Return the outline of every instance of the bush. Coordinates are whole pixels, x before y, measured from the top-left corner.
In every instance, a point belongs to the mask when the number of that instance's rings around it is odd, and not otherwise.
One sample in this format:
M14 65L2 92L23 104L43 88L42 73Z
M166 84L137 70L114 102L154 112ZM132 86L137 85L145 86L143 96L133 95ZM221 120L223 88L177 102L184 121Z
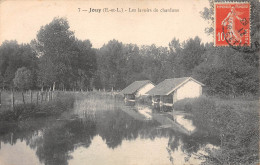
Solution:
M194 99L186 98L181 100L180 100L175 103L174 103L173 107L174 105L174 110L178 110L182 111L189 112L192 110L192 105L194 101Z
M206 160L205 164L253 164L259 160L258 152L259 140L259 126L258 128L259 118L257 102L246 101L242 100L239 101L235 100L225 100L216 98L198 97L200 98L182 100L176 105L180 108L187 110L191 109L192 117L194 125L201 130L206 130L208 135L213 135L218 136L221 143L220 149L216 150L207 150ZM218 160L219 162L214 161Z
M174 104L174 109L176 110L180 110L188 112L194 111L193 112L197 111L204 112L215 111L216 109L216 104L214 100L206 97L204 96L200 96L202 97L194 98L187 98L180 100L175 103Z
M216 110L216 101L213 99L208 98L204 96L197 98L193 100L192 109L193 112L197 112L198 111L203 112L207 114L207 113L212 112Z

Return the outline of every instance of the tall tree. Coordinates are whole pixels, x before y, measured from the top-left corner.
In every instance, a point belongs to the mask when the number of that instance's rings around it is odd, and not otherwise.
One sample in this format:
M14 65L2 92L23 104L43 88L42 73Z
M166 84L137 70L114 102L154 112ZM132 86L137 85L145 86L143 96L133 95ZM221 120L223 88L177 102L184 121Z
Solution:
M101 80L103 85L106 89L121 89L125 87L125 81L123 78L123 74L122 70L126 65L126 58L124 58L123 44L122 43L117 41L118 40L111 40L107 44L100 48L98 55L98 65L99 69L98 71L101 76Z
M43 87L51 87L55 84L58 88L81 89L86 88L90 85L90 81L96 69L95 52L91 49L92 46L89 40L83 41L77 40L74 35L70 28L69 24L66 18L54 18L52 22L42 27L38 33L36 40L33 41L32 44L38 54L40 63L39 64L39 69L38 73L39 77L39 85Z
M202 57L200 56L204 53L205 49L204 46L201 42L201 40L200 38L196 36L194 39L190 39L185 42L182 43L183 47L180 58L179 57L180 62L183 67L183 75L181 76L189 76L192 74L192 70L203 61Z
M73 56L77 56L78 54L75 50L75 38L73 32L69 30L69 26L68 21L64 18L54 18L52 22L42 27L38 33L36 39L33 43L36 47L38 52L41 64L39 66L39 70L40 80L41 86L46 86L51 87L55 82L57 86L65 87L69 87L69 83L70 79L74 76L72 70L73 65L71 64L71 60Z
M75 73L77 76L77 85L80 89L84 89L89 88L87 89L92 89L94 84L93 83L95 77L96 79L97 63L96 56L96 52L92 47L92 45L90 41L88 40L83 40L85 41L78 40L77 42L77 46L79 50L79 58L75 61L74 62L75 64L73 65L77 65L78 69L77 68L77 73Z

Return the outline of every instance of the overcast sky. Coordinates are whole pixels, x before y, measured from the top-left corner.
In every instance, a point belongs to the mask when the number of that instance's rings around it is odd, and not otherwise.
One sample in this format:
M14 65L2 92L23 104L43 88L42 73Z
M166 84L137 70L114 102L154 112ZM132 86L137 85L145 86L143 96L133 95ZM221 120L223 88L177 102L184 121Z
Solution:
M201 18L199 12L210 5L207 0L138 0L140 1L126 0L120 1L114 0L96 1L98 0L80 1L46 1L42 0L34 1L30 0L22 1L7 0L0 3L0 44L5 40L16 40L20 43L28 43L36 37L37 32L41 26L45 25L51 22L54 17L67 17L72 31L74 31L77 38L82 40L89 39L95 48L99 48L110 40L116 39L124 43L134 43L140 45L146 45L155 44L158 46L168 46L168 43L175 37L182 41L198 35L204 43L213 41L212 36L208 36L204 31L205 27L209 26L207 22ZM157 8L159 12L140 13L141 12L107 13L97 13L79 12L79 8L89 10L89 8L103 9L104 8L122 8L126 10L139 8L144 9L148 8L151 9ZM167 9L179 9L179 12L160 12L162 8Z

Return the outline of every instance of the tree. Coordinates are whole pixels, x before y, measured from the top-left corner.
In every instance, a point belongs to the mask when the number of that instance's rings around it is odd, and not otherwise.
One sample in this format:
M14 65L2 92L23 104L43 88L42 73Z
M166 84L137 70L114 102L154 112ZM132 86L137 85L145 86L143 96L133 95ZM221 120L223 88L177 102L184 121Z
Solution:
M22 67L17 70L15 74L15 78L13 80L15 87L16 87L21 90L27 90L32 88L33 82L33 76L31 71L25 67Z
M122 43L117 41L118 40L112 40L98 50L98 66L99 68L98 73L102 76L100 76L103 86L107 89L123 89L125 86L125 82L123 74L123 69L126 65L126 59L124 53L124 48Z
M75 38L73 32L69 30L69 26L68 21L64 18L54 18L52 22L42 27L41 28L37 35L37 39L32 42L35 46L39 55L41 65L39 65L39 70L40 80L41 86L50 87L55 82L57 86L69 86L69 78L74 76L73 75L71 62L71 58L78 55L75 49L75 43L74 45ZM49 69L45 70L47 66Z
M77 75L77 85L80 89L89 88L87 89L92 89L93 87L92 83L94 80L95 75L96 77L97 65L96 52L93 48L92 50L92 45L90 41L89 40L85 40L83 41L77 40L77 46L79 50L79 55L78 59L74 58L74 66L78 68L76 73L74 74Z
M169 76L172 70L171 69L169 66L169 53L168 48L164 47L157 47L155 44L148 46L142 46L140 50L140 55L144 58L143 67L143 71L142 73L149 79L153 82L155 83L159 83L160 82Z
M38 55L39 59L38 82L41 87L52 87L54 83L60 89L64 88L73 89L77 88L80 89L86 88L90 85L90 81L94 74L96 69L95 51L91 48L92 46L89 40L81 41L76 39L73 32L70 29L69 23L66 18L54 18L52 22L42 27L38 33L36 39L31 43L35 49Z
M212 48L205 52L203 56L207 59L193 70L193 77L199 80L205 84L205 87L208 94L213 95L217 94L224 95L231 95L235 97L239 95L244 95L249 93L252 94L258 94L258 85L259 81L258 74L258 67L253 66L244 59L244 54L237 51L231 48Z
M201 56L204 53L205 49L203 44L201 44L201 40L200 38L196 36L194 39L190 39L185 42L182 43L183 47L180 58L179 59L184 71L182 76L189 76L192 74L192 70L202 62L203 60Z
M201 43L201 39L197 36L193 39L193 38L188 39L188 40L181 43L180 43L178 39L174 38L169 44L170 50L169 60L171 67L172 73L172 77L178 77L191 76L192 72L193 69L200 64L204 60L202 55L203 55L206 49L204 45L204 44Z
M0 86L3 88L12 88L13 84L13 80L15 76L15 72L16 72L18 68L25 67L26 67L32 71L33 78L36 79L37 62L37 58L31 47L27 44L23 44L19 45L16 41L4 41L0 47L0 74L1 80ZM36 82L33 82L33 86L35 86Z
M236 49L228 48L220 47L222 48L212 48L211 45L203 56L204 62L193 70L193 75L199 79L206 84L206 87L209 94L216 94L233 95L234 97L238 95L243 95L249 93L254 95L258 94L259 81L258 70L259 65L258 61L259 59L259 55L257 51L253 52L240 50ZM258 26L260 21L259 15L260 7L260 3L256 0L250 0L251 12L251 18L250 22L251 24L251 43L259 42L260 26ZM200 13L203 18L210 23L213 23L214 19L214 0L209 0L210 8L204 8L204 11ZM207 34L212 35L214 30L213 27L210 27L205 30ZM252 50L258 50L253 47Z

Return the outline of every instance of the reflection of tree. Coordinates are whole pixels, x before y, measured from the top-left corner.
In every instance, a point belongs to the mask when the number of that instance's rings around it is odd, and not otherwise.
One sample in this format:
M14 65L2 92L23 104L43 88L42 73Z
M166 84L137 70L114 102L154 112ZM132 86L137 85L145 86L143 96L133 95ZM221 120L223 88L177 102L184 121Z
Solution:
M205 146L208 144L216 145L217 146L219 145L219 141L218 137L211 135L210 137L206 132L198 130L197 128L197 132L196 132L191 135L189 135L178 133L172 130L168 130L169 136L169 140L168 145L172 150L173 151L177 150L180 145L183 152L190 153L197 152L199 151L201 147Z
M97 115L97 124L98 134L103 138L101 139L106 140L106 144L111 148L114 148L121 144L123 139L130 140L136 139L138 136L145 137L147 137L143 134L149 134L154 127L158 125L158 124L152 121L144 121L136 120L130 116L126 113L118 109L119 110L96 112L98 113L102 113ZM144 135L139 135L142 134Z
M91 145L91 140L92 140L96 133L96 129L95 125L92 121L88 122L84 122L84 124L79 120L74 120L63 125L45 130L42 139L42 143L41 145L37 147L37 155L39 158L41 162L43 162L47 165L52 165L60 164L65 165L69 159L72 159L69 155L69 151L74 151L76 144L81 144L83 143L85 147L89 147L90 143Z
M67 120L59 121L52 119L40 119L36 121L27 121L18 124L14 124L10 126L4 125L0 132L1 141L11 143L10 133L14 133L12 140L14 144L17 139L26 140L26 143L32 148L36 149L36 154L39 158L39 160L47 165L58 164L68 164L67 160L71 159L69 153L79 146L89 147L94 136L100 135L106 143L108 147L113 149L119 146L123 140L134 140L139 137L145 139L152 139L164 137L168 137L169 140L167 148L171 150L171 152L177 150L180 145L182 150L182 151L188 153L197 152L200 148L200 147L209 143L215 145L217 140L214 136L210 136L205 132L199 130L190 136L169 128L159 127L161 124L154 120L137 120L125 112L119 109L113 110L99 110L95 111L94 117L86 114L83 119ZM161 116L167 118L169 121L169 116ZM152 112L156 114L160 112ZM42 132L39 134L36 132Z
M38 118L37 122L33 121L29 121L17 123L4 123L4 122L0 124L0 133L1 141L3 141L5 143L15 144L18 139L22 140L21 141L25 140L27 144L30 144L30 142L35 135L36 134L45 126L48 121L39 119Z

